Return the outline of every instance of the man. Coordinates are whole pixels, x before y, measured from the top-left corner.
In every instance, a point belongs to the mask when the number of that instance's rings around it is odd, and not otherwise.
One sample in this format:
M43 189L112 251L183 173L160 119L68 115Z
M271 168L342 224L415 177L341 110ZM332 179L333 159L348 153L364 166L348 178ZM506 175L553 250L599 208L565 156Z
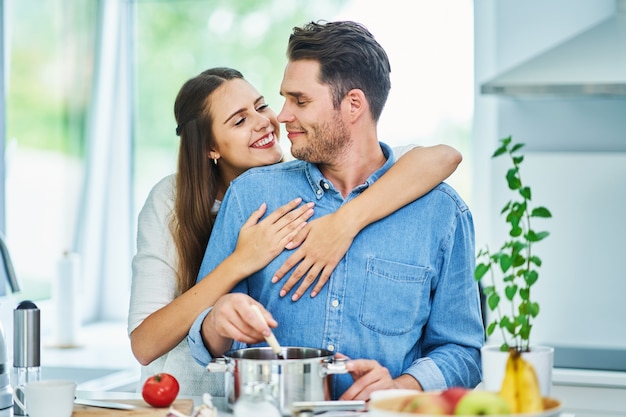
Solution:
M272 283L273 274L291 254L286 250L268 266L241 283L197 319L188 336L192 355L202 365L229 350L261 343L272 327L279 342L284 345L324 348L348 356L350 374L335 376L332 399L369 399L371 391L393 388L435 390L453 386L475 387L481 379L479 350L484 339L477 285L473 277L475 261L473 224L470 211L455 191L445 184L440 184L433 191L361 231L327 283L315 297L303 297L296 304ZM232 252L237 241L237 232L249 214L264 201L268 204L268 212L296 196L315 203L315 218L333 212L360 193L381 176L394 162L390 148L377 140L377 123L390 90L390 66L385 52L364 27L354 22L333 22L323 24L313 23L294 29L288 44L288 62L280 89L286 101L277 119L286 125L292 153L299 160L248 171L233 182L222 204L199 275L203 276ZM267 323L255 316L249 304L263 305Z

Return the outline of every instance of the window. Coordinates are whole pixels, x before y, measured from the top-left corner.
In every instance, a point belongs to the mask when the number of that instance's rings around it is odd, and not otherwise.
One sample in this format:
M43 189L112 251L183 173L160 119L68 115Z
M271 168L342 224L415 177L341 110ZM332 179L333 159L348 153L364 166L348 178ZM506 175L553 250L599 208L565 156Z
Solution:
M390 145L447 143L460 149L465 161L450 181L468 201L471 159L469 146L473 97L472 0L418 1L407 14L404 0L388 0L384 7L372 0L214 0L209 2L196 0L123 0L99 2L88 0L40 0L35 8L28 2L3 0L6 98L5 185L4 230L22 288L21 299L49 300L59 260L65 250L80 251L83 268L82 285L88 287L89 319L125 318L135 235L133 223L150 189L160 178L175 171L178 139L174 132L173 102L181 84L201 71L214 66L230 66L238 69L265 95L268 103L278 112L283 104L278 92L285 61L285 46L292 27L313 20L351 19L364 23L388 51L392 66L392 91L380 124L380 139ZM105 246L117 246L118 255L112 256Z
M87 0L68 1L58 0L40 0L35 8L27 2L15 1L4 1L4 32L6 97L4 106L6 118L5 175L5 234L22 291L19 297L36 300L50 297L51 278L64 251L73 250L83 176L84 134L94 68L94 50L97 4Z

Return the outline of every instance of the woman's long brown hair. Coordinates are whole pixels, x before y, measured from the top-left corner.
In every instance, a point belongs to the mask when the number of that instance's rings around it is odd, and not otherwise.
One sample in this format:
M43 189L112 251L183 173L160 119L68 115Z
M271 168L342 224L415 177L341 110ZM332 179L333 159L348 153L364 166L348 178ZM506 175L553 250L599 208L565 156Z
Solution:
M174 107L175 116L178 126L176 131L180 138L174 212L170 220L170 226L178 256L177 296L183 293L196 283L198 273L215 220L215 215L212 211L216 199L219 174L217 167L209 157L209 151L215 144L212 128L212 120L210 112L210 97L224 81L243 77L240 72L229 68L212 68L189 80L183 85L177 96Z

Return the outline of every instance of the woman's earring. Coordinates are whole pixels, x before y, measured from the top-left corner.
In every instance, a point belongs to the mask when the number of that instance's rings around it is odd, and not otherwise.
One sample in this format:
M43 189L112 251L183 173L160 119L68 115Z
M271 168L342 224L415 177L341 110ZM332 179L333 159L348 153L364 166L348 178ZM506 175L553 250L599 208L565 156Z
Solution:
M213 158L214 165L217 165L218 161L217 163L217 158Z

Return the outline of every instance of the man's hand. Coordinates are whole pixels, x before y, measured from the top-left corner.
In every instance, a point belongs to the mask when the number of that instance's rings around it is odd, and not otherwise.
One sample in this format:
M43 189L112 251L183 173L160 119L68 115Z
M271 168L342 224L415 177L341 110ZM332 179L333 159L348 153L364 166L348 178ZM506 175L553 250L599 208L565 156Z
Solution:
M214 307L204 320L202 327L202 334L205 345L214 357L224 353L232 343L233 339L248 344L258 343L264 340L265 336L269 336L270 332L269 327L277 327L277 323L262 305L246 294L238 293L230 293L219 298ZM265 318L265 322L249 307L253 304L257 305Z
M346 366L354 380L353 385L343 393L339 400L360 400L369 401L372 392L380 390L405 388L421 390L421 386L414 378L409 375L402 375L395 379L392 378L387 368L384 367L375 360L368 360L361 359L348 361Z

